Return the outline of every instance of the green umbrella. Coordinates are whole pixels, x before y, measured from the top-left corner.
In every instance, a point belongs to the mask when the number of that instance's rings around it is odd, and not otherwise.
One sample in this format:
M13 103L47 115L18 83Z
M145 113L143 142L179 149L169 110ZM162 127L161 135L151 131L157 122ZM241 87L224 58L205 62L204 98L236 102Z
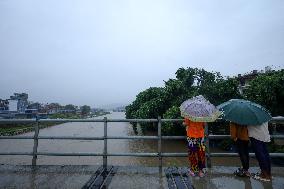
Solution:
M254 103L253 102L241 99L232 99L228 101L223 103L216 107L223 112L222 119L223 119L237 123L241 125L260 125L265 122L268 122L272 118L270 114L265 108L258 104Z

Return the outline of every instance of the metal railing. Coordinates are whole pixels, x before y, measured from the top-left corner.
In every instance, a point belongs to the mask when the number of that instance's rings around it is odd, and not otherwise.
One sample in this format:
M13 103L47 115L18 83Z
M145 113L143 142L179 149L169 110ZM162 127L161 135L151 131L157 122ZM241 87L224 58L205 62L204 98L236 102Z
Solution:
M24 155L33 156L32 161L32 165L36 167L37 161L37 155L50 156L103 156L103 166L106 167L107 165L107 156L122 156L145 157L159 157L159 168L162 169L162 161L163 157L186 157L189 155L186 153L162 153L162 140L183 139L187 138L184 136L162 136L161 127L162 129L162 123L169 122L182 122L182 119L161 119L159 116L158 119L107 119L105 116L104 119L0 119L0 123L36 123L35 125L34 136L0 136L0 139L34 139L33 152L0 152L0 155ZM42 123L47 123L47 122L51 123L82 122L104 122L104 135L101 137L85 137L63 136L39 136L39 124ZM38 152L38 139L65 140L103 140L104 144L103 153L66 153L44 152ZM148 122L157 123L158 127L158 136L108 136L107 131L108 126L108 122L123 122L140 123L144 123ZM137 140L141 139L148 140L158 140L158 146L157 153L108 153L107 145L108 139L122 139ZM239 155L236 153L210 153L209 143L211 139L220 139L229 138L231 135L208 135L208 124L205 128L206 144L206 159L207 167L211 168L211 157L235 157ZM274 117L270 122L275 130L275 123L284 123L284 118ZM270 153L270 157L284 157L284 153ZM280 139L284 139L284 135L271 135L271 138ZM250 156L254 156L254 154L250 153Z

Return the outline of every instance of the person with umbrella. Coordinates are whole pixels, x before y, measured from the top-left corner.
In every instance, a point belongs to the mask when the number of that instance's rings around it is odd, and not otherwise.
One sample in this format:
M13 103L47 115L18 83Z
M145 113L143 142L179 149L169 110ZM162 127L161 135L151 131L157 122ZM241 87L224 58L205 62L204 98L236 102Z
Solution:
M248 130L246 125L242 125L232 122L230 122L230 135L234 142L241 161L242 167L237 169L234 173L236 175L242 177L247 176L249 177L250 176L249 169L249 154L248 147L249 141Z
M194 177L197 172L199 177L203 177L205 173L204 167L205 169L205 155L204 134L204 129L205 123L203 122L195 122L191 121L187 118L185 118L184 123L186 127L188 146L188 157L190 164L189 174Z
M240 125L247 125L248 135L249 137L261 170L261 174L255 174L253 178L265 181L271 180L270 161L269 155L264 142L269 142L270 140L267 123L272 118L268 111L264 108L258 104L246 100L240 99L232 99L219 105L217 108L223 112L223 119L236 123Z
M208 101L201 95L199 95L188 100L182 103L180 107L181 115L185 118L183 123L186 127L188 146L188 158L190 163L189 174L194 177L197 172L199 177L205 176L205 151L204 136L204 132L205 122L213 122L218 118L221 113L217 110L215 106Z
M257 161L258 159L260 170L261 168L261 173L254 174L253 178L258 180L265 181L271 181L271 163L269 154L266 145L267 142L270 142L270 136L268 128L268 122L256 126L254 125L249 125L248 128L248 132L253 150L254 150Z

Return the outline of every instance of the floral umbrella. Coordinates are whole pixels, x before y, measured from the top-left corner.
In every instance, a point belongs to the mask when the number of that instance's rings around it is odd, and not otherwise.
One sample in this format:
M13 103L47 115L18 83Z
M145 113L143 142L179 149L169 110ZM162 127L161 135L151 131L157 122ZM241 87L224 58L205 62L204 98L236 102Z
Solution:
M214 122L221 114L221 112L212 104L201 95L194 97L183 102L180 107L181 115L195 122Z

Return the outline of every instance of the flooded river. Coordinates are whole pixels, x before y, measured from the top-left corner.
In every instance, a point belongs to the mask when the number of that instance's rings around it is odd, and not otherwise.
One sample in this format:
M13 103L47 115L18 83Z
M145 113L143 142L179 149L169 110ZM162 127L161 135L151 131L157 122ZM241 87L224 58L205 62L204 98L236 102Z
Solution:
M41 139L39 141L38 152L52 152L69 153L73 152L98 153L103 153L103 141L81 140L51 140ZM41 129L39 133L40 136L90 136L103 136L103 123L79 123L66 123L47 128ZM108 153L122 153L157 152L157 141L151 140L124 140L117 139L113 140L108 140ZM97 165L102 164L102 157L82 157L38 156L37 165ZM131 165L154 166L158 166L158 158L136 157L108 157L108 163L114 165ZM0 140L0 152L32 152L33 144L33 140ZM135 135L132 128L131 124L122 122L114 123L108 123L108 136L130 136ZM164 140L162 143L162 152L187 152L186 143L181 140ZM32 158L31 156L0 156L0 164L13 164L30 165ZM187 158L163 158L163 165L180 166L185 166L189 164ZM231 158L227 162L228 158L216 158L212 160L213 165L224 165L224 162L235 165L239 164L239 160L236 158ZM105 116L111 119L124 119L126 115L122 112L114 112ZM21 134L21 136L33 136L34 132L28 132L30 133ZM96 118L102 119L104 116Z

